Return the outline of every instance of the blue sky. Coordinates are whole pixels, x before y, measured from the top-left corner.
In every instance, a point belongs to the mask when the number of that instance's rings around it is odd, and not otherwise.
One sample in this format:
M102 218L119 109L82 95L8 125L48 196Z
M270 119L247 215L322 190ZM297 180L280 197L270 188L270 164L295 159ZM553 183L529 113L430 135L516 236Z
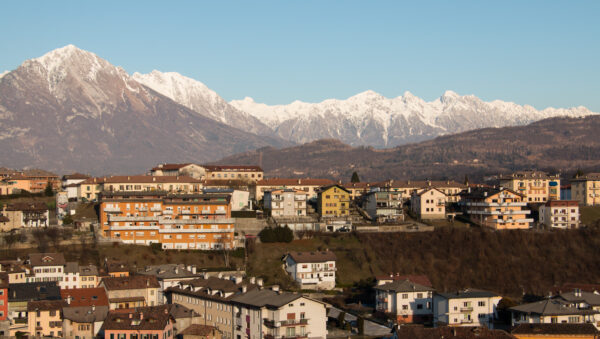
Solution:
M13 69L26 59L39 56L55 48L71 44L95 53L130 72L176 71L203 82L228 100L250 96L260 103L283 104L297 100L314 102L329 98L345 98L370 88L390 98L408 91L427 100L433 100L448 89L464 94L474 94L486 100L501 99L542 108L550 106L563 107L582 105L600 113L600 1L520 1L145 1L0 1L0 71Z

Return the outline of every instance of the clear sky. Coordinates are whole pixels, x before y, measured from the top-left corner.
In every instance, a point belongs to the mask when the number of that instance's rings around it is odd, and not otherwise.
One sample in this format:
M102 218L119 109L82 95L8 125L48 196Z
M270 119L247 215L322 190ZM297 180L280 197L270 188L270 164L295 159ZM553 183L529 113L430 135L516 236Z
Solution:
M433 100L448 89L464 94L474 94L485 100L501 99L542 108L549 106L562 107L582 105L600 113L600 1L479 1L263 1L7 1L0 1L0 71L14 69L26 59L39 56L53 49L71 44L95 53L130 72L175 71L203 82L228 100L250 96L260 103L283 104L298 100L314 102L329 98L346 98L370 88L388 97L396 97L408 91L427 100Z

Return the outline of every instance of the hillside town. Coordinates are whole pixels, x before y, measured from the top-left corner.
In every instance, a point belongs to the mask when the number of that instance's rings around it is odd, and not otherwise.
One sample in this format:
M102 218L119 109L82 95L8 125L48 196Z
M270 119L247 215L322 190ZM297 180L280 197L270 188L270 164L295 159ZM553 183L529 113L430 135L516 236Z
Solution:
M366 286L348 285L348 258L342 258L332 240L342 245L357 234L432 234L440 229L459 229L469 232L543 234L579 230L594 226L587 217L600 203L600 173L579 173L571 178L535 170L499 174L483 182L444 180L388 180L377 182L360 182L359 172L346 179L267 177L260 166L184 164L157 164L145 174L95 177L79 173L60 175L42 170L0 169L0 227L3 252L0 262L0 336L18 337L108 338L112 339L197 338L253 339L314 338L436 338L457 336L461 338L598 338L600 334L600 284L596 281L566 281L537 296L524 290L521 296L466 285L454 290L432 282L429 275L412 272L388 272L355 278L370 282ZM251 253L272 244L285 251L261 275L256 266L267 263ZM184 256L206 253L206 262ZM104 251L95 261L89 258L89 251ZM147 261L132 259L144 250ZM321 240L326 246L309 246L312 241ZM355 303L348 294L361 292Z

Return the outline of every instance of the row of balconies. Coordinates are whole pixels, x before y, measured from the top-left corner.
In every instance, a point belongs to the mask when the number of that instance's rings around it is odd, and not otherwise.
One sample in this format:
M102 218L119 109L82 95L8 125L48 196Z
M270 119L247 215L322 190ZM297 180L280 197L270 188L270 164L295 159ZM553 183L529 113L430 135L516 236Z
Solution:
M225 218L203 219L173 219L159 218L158 222L165 225L170 224L180 225L197 224L231 224L235 223L235 219L231 218Z
M480 210L469 210L468 209L467 214L480 215L518 215L529 214L532 212L529 210L508 210L502 211Z
M290 320L277 321L268 319L264 319L264 325L268 327L272 327L272 328L289 326L304 325L308 324L308 320L309 319L306 318L302 319L288 319Z
M464 205L469 206L493 207L520 207L525 206L528 204L525 202L507 202L497 203L477 202L465 202Z

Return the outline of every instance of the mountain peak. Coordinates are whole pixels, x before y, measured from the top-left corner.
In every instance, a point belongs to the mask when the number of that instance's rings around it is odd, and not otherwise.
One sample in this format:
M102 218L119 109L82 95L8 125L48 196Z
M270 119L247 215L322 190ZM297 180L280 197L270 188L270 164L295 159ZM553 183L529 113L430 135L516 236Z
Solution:
M455 100L461 96L457 93L451 90L446 90L440 98L442 102L449 102Z
M382 98L384 97L380 94L372 90L367 90L350 97L350 99L377 99Z

